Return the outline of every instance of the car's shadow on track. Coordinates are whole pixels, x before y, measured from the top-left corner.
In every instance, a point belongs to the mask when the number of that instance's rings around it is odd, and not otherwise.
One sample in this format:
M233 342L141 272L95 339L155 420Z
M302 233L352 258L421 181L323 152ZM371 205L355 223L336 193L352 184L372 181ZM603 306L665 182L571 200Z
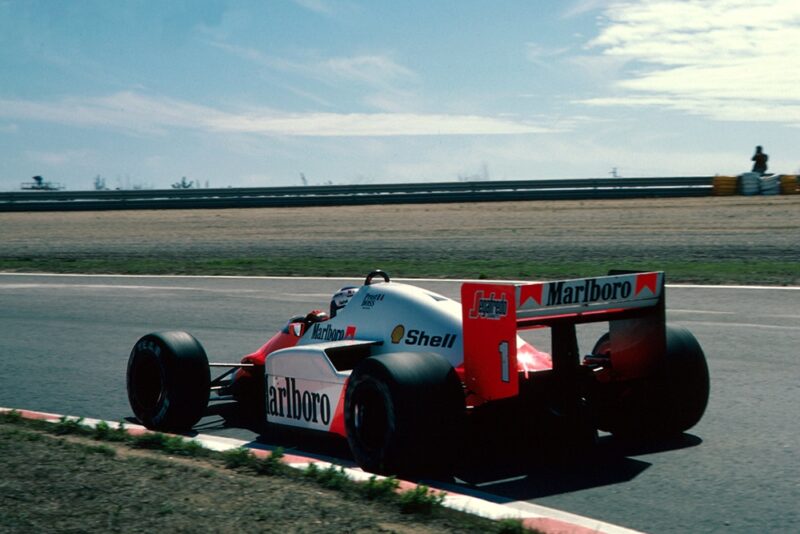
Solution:
M595 447L574 453L534 448L511 450L504 441L478 443L461 449L469 451L461 454L452 476L418 479L432 486L446 489L451 488L461 493L474 493L488 500L499 502L527 500L626 482L634 479L653 464L634 457L693 447L702 443L701 438L685 433L672 439L649 442L631 442L617 439L609 435L602 436ZM346 440L329 434L260 423L242 415L235 403L218 403L210 407L206 417L195 428L195 432L234 437L246 441L249 447L271 450L281 446L287 454L295 454L350 467L355 465Z
M683 434L675 438L648 443L635 443L622 441L609 436L602 437L595 448L574 456L553 454L547 451L530 450L522 454L491 457L483 450L480 463L474 460L465 462L460 472L456 474L459 490L480 493L483 498L500 502L527 500L626 482L634 479L653 464L632 457L698 446L703 440L691 434Z

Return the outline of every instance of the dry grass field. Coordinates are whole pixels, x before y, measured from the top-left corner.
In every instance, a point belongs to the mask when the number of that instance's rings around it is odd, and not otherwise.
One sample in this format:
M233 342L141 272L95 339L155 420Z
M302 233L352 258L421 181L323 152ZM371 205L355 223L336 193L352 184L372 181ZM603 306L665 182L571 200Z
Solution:
M4 474L0 484L0 531L7 533L58 532L129 532L254 533L258 532L305 533L386 533L415 534L461 532L487 533L522 532L520 523L493 522L435 506L427 513L403 509L402 500L385 498L369 499L335 476L323 483L323 477L313 479L303 472L286 469L273 473L259 473L207 455L191 455L161 452L115 441L99 440L85 435L61 434L68 425L54 425L44 430L0 418L0 452L3 456Z
M539 277L597 274L608 266L662 269L674 272L673 280L794 284L800 282L800 196L736 197L586 201L551 201L305 208L23 213L0 213L0 269L109 272L164 272L208 274L357 274L378 265L396 275L441 276Z

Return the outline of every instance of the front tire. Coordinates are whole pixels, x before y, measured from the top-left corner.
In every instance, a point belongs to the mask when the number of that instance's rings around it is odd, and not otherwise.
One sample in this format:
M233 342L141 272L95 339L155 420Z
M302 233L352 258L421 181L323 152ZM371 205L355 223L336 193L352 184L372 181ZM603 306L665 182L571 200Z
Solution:
M188 431L203 416L208 404L210 388L210 374L207 356L201 344L190 334L178 330L145 335L135 345L130 354L127 370L127 389L130 405L137 418L147 428L166 431Z
M348 443L356 461L365 471L391 475L403 474L407 475L441 473L451 468L455 455L454 449L464 413L464 395L460 380L449 362L440 355L429 353L390 353L367 358L356 367L349 378L345 400L345 425Z

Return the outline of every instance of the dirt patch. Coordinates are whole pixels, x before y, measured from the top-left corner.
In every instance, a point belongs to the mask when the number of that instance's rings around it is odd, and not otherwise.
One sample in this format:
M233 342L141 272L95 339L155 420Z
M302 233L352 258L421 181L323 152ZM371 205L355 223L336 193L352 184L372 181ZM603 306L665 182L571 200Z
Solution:
M37 258L79 259L152 258L180 261L206 258L329 259L359 257L389 261L478 260L548 262L620 262L636 260L657 264L668 261L701 262L735 261L768 262L800 262L800 196L736 197L670 199L519 202L314 208L26 213L0 213L0 259Z

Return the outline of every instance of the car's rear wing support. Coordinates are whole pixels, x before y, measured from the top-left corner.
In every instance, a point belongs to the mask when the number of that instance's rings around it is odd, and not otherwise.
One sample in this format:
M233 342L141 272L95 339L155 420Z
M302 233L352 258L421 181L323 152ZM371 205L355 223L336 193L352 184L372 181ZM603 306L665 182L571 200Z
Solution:
M608 379L623 380L646 375L660 360L665 348L664 272L631 273L627 272L594 278L523 284L464 283L461 290L464 340L464 370L465 384L469 393L485 401L517 396L519 389L519 377L517 359L517 330L551 327L553 372L563 376L572 375L581 364L575 324L605 321L610 322L608 348L614 359Z

